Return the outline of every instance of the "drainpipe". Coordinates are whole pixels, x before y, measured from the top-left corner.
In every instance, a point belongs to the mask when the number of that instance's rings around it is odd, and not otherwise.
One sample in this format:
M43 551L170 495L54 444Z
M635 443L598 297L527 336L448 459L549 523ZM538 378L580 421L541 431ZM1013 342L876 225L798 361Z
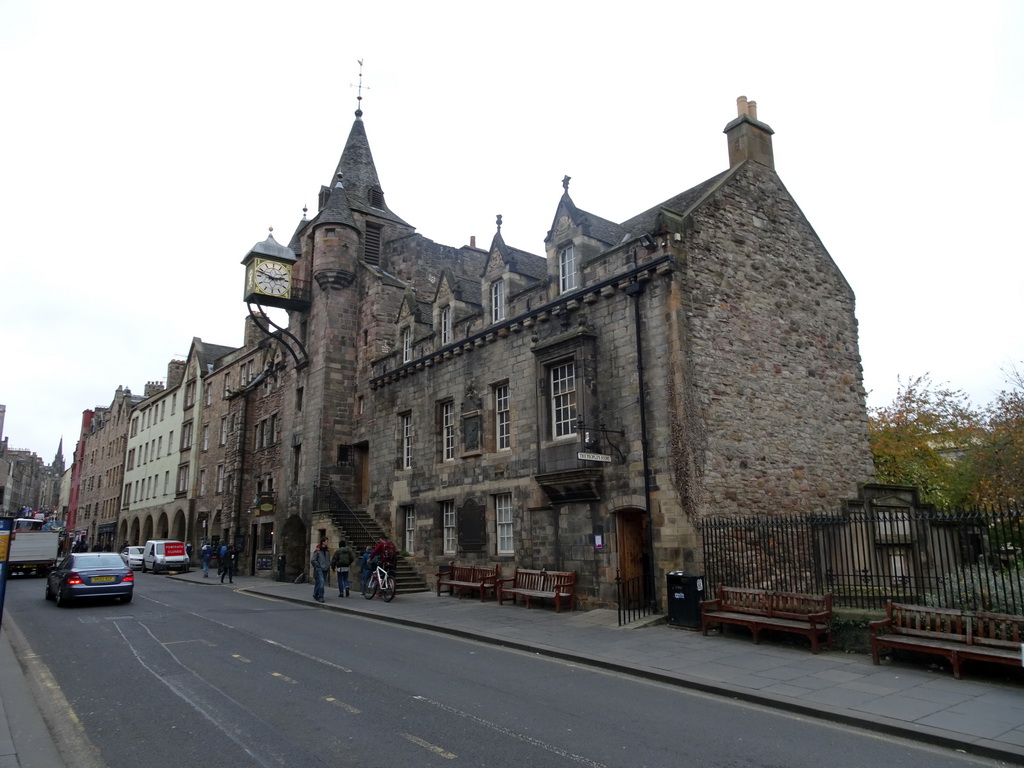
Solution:
M646 287L635 276L632 282L624 288L624 292L633 299L636 348L636 364L638 377L641 447L643 471L645 510L647 525L648 566L646 576L651 612L657 612L657 594L654 575L656 562L654 550L652 509L651 504L651 487L648 448L648 434L646 420L646 404L641 322L640 298Z

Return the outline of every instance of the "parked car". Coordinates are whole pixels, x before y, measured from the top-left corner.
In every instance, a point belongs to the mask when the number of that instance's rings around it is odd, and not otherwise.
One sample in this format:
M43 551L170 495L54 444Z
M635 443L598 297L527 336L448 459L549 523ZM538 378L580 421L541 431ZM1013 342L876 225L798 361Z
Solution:
M142 565L144 548L141 546L130 546L123 549L120 554L122 559L129 568L136 569L141 569Z
M46 600L55 599L58 606L66 606L74 599L101 597L116 597L126 604L133 599L134 573L116 553L92 553L75 553L67 555L47 575L45 595Z
M144 547L142 566L143 573L150 569L155 573L162 571L167 572L172 570L188 572L189 568L189 559L183 541L159 539L147 541Z

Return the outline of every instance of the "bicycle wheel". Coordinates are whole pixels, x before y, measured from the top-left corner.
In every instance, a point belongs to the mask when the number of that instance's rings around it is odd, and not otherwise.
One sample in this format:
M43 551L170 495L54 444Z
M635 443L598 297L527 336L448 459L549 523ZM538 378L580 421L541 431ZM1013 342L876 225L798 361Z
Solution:
M389 574L381 591L383 600L386 602L390 602L395 596L396 587L394 578Z
M365 599L370 600L376 595L379 585L376 575L371 575L367 580L363 588L362 593Z

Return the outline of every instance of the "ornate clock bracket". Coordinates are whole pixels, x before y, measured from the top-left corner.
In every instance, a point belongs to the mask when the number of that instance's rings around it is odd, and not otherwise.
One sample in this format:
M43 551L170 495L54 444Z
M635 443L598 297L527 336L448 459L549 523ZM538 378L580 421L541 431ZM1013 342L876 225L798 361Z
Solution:
M250 315L254 319L256 327L269 337L280 343L291 355L295 362L296 368L300 369L308 365L309 359L308 353L302 341L286 328L275 323L267 314L263 307L250 301L247 305ZM270 331L271 326L276 331Z

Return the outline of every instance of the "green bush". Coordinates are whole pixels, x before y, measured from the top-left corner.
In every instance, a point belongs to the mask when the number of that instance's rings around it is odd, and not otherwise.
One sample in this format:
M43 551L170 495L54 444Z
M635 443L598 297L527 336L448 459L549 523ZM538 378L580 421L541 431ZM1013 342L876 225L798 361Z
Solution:
M1019 610L1024 600L1024 571L1018 561L1013 568L999 572L962 567L944 576L941 581L942 587L938 592L925 593L925 605L971 611L985 611L1012 614Z

